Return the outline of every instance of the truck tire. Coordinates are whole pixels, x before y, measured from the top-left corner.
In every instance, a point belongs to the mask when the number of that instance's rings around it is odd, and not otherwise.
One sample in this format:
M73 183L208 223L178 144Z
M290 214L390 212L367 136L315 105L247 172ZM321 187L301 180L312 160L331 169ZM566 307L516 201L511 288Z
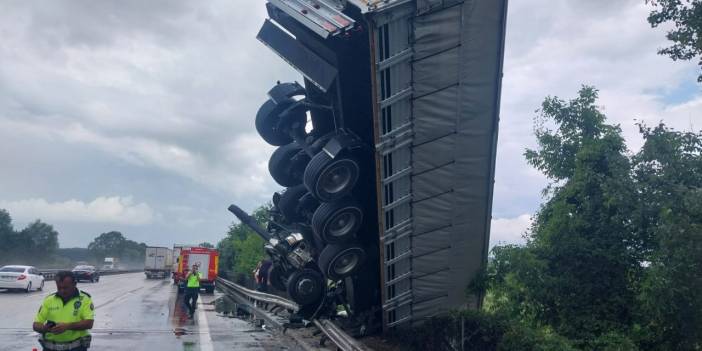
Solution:
M352 241L360 227L363 220L363 213L361 205L356 201L350 198L344 198L341 201L321 204L314 213L311 223L315 233L328 243L343 243Z
M280 147L273 152L268 164L268 168L271 175L276 182L282 186L289 187L297 185L302 183L305 168L310 160L309 156L303 152L301 147L294 143L290 143Z
M322 298L324 291L324 277L318 272L311 269L304 269L292 273L287 282L287 292L291 299L302 306L316 303Z
M353 158L340 156L334 159L323 150L313 157L306 167L304 174L304 183L312 195L322 202L331 202L343 198L351 192L358 180L360 167L357 161Z
M280 114L293 104L293 99L283 101L277 105L273 100L269 99L259 108L256 116L255 125L260 136L268 143L275 146L281 146L292 142L293 138L285 126L281 125L281 121ZM295 123L299 123L304 127L307 115L302 111L293 111L294 115L289 117L286 121L287 126Z
M357 245L348 245L330 244L325 247L319 255L318 264L320 268L327 278L331 280L336 281L352 275L362 266L366 258L366 253L364 249Z
M308 191L304 184L299 184L299 185L288 188L280 197L278 204L278 208L285 218L290 223L302 221L303 217L299 210L300 200Z
M279 291L286 291L285 278L282 269L278 266L273 265L269 273L269 280L272 287Z

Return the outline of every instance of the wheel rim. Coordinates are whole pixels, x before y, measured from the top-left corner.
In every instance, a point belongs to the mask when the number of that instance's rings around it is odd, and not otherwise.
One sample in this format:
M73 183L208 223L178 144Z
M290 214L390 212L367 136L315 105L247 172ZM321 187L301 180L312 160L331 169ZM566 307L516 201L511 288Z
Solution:
M334 260L331 268L336 275L342 276L350 273L354 271L357 267L361 259L360 254L357 249L349 249L339 254Z
M319 187L324 193L331 194L336 194L345 190L353 182L355 165L352 161L346 160L341 160L330 165L320 178Z
M296 287L297 291L303 296L309 296L313 294L316 288L316 284L315 283L312 279L308 278L304 278L300 280L299 280Z
M342 237L348 235L351 230L355 227L358 221L358 215L355 213L354 208L345 208L339 212L332 220L329 226L327 231L329 236L336 238Z

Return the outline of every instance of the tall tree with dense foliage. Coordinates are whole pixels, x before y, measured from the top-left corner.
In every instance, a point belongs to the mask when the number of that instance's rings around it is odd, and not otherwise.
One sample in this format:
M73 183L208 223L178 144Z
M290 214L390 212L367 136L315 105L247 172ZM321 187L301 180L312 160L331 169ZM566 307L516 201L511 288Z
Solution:
M36 265L49 263L56 258L54 256L58 248L58 237L59 233L50 225L38 220L31 223L26 227L20 231L16 231L12 224L12 219L10 215L6 210L0 209L0 250L4 253L0 258L1 263L23 263Z
M124 263L138 264L143 262L146 248L146 244L128 240L122 233L115 231L110 231L112 232L103 233L98 236L88 245L88 249L92 252L97 261L100 262L106 257L117 257Z
M646 259L649 264L639 298L640 303L641 347L647 350L702 350L702 134L690 132L677 132L660 125L654 128L641 126L641 132L645 140L644 146L635 157L635 169L634 176L640 198L638 202L640 209L636 214L635 219L642 234L649 242Z
M659 50L660 54L669 56L674 60L686 60L699 59L698 64L702 69L702 0L648 0L655 8L649 15L648 20L652 27L657 27L662 24L670 23L674 26L667 34L667 38L674 43L670 46ZM702 72L698 77L698 81L702 83Z
M5 209L0 209L0 250L3 252L8 252L9 246L9 241L14 232L14 229L12 223L12 219L9 213Z
M510 318L512 323L527 325L541 333L551 333L568 338L580 350L702 350L702 193L702 133L673 131L662 124L652 128L640 124L640 131L645 143L639 152L628 156L618 127L609 125L596 105L597 90L584 86L577 98L566 102L557 98L546 98L536 124L537 148L526 152L527 161L547 175L551 182L545 193L546 201L535 216L526 245L496 246L486 272L488 291L484 306L486 311Z
M640 266L628 243L635 240L635 231L630 227L629 215L633 208L633 185L629 178L630 166L620 128L605 123L605 117L597 106L597 90L591 87L583 87L576 98L567 102L555 97L549 97L543 103L536 130L538 149L526 151L527 161L546 174L552 182L552 195L535 216L528 247L537 263L532 266L534 279L520 279L527 288L535 319L583 345L610 332L626 332L631 326L635 293L629 282L640 275Z
M58 239L58 232L51 225L44 223L39 220L38 220L31 223L18 234L26 241L30 251L35 254L41 257L46 257L54 253L59 248Z
M88 249L92 252L98 261L102 261L104 257L118 256L121 252L121 247L126 240L122 234L122 233L115 231L110 231L112 232L102 233L97 237L88 245Z

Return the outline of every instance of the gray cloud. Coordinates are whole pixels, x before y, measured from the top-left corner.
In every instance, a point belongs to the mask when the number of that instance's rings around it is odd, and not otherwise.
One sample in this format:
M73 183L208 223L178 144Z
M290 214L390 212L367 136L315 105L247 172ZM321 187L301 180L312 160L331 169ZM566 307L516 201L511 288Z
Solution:
M0 151L0 162L5 169L0 174L0 202L13 203L42 198L48 204L62 204L72 199L86 205L98 198L132 195L134 203L147 205L155 214L150 222L136 225L105 221L101 223L79 223L55 219L64 246L84 245L99 232L121 229L134 239L166 245L172 242L218 241L231 219L225 209L230 202L240 203L249 211L269 198L278 187L267 174L267 160L273 149L256 136L252 120L268 89L278 80L301 80L294 71L254 38L266 14L262 1L169 2L163 1L82 1L5 1L0 4ZM662 119L677 127L689 127L702 109L702 95L695 86L690 99L670 105L665 96L694 80L695 64L677 63L656 55L656 48L665 45L663 31L650 29L644 20L648 11L641 1L535 1L510 3L494 208L497 238L517 238L507 233L524 224L524 213L534 213L540 201L539 192L547 180L525 163L521 153L534 144L531 128L533 113L545 95L573 96L582 82L599 86L608 117L622 125L633 150L637 147L634 117L654 123ZM39 206L36 217L51 213Z
M64 202L50 203L44 199L36 198L12 202L0 201L0 207L9 211L15 219L29 221L35 218L39 213L44 221L83 222L111 223L135 225L151 224L154 219L155 215L152 209L146 203L134 203L132 196L123 197L117 196L107 197L101 196L87 203L72 199Z

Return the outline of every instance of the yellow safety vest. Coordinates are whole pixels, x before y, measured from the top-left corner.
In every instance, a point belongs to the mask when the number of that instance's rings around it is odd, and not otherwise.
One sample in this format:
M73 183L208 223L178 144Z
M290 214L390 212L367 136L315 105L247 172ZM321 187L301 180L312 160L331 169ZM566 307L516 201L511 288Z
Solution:
M196 275L191 274L188 276L187 283L187 287L190 288L199 288L200 286L200 280L202 277L202 273L197 271Z
M82 291L76 290L76 293L68 302L64 303L62 298L56 294L49 295L44 300L34 320L36 322L44 324L48 321L52 321L56 323L72 323L87 320L94 320L94 306L90 295ZM90 334L87 330L67 330L60 334L45 333L44 337L45 340L56 342L70 342Z

